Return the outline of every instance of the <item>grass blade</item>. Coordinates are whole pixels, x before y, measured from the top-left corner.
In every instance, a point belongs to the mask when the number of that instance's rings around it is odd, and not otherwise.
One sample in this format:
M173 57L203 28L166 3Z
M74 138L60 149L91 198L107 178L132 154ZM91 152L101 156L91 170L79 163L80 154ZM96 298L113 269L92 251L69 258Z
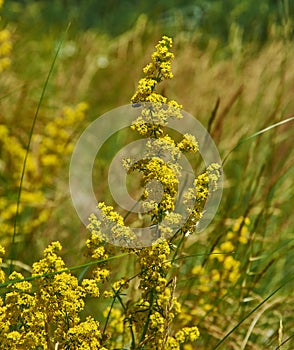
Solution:
M294 120L294 116L292 116L288 118L277 123L271 125L251 135L247 137L242 138L233 149L230 150L228 154L224 157L223 164L224 165L230 154L235 150L241 145L246 142L258 136L263 134L268 131L282 125L292 121Z
M25 157L23 163L18 193L17 197L16 210L14 222L13 234L11 243L10 256L11 261L9 270L9 274L11 274L13 265L12 263L15 258L16 251L15 246L15 240L17 233L17 227L19 216L19 210L21 198L24 176L26 168L26 165L29 154L31 142L34 131L35 126L39 113L45 94L48 84L53 72L55 65L56 61L62 46L66 35L70 27L70 23L69 23L64 33L63 37L59 43L54 57L50 67L49 71L42 89L41 95L35 112L31 128L30 130L28 143L26 149Z
M238 327L256 311L264 304L269 300L280 290L291 281L294 280L294 273L288 280L283 283L276 289L271 293L261 302L254 308L244 317L221 339L212 349L213 350L218 349L219 347Z

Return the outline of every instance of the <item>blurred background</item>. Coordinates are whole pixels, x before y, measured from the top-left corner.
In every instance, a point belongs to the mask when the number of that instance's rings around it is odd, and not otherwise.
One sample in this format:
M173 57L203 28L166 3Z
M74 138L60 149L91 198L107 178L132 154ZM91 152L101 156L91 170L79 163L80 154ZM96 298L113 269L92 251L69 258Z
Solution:
M294 10L294 2L287 0L262 0L258 1L250 0L235 1L231 0L222 1L216 0L199 0L189 1L185 0L137 1L118 0L102 1L97 0L81 1L76 0L68 1L64 0L42 1L25 0L15 1L11 0L6 2L4 10L5 18L10 21L15 21L33 29L34 26L38 26L39 30L49 30L55 27L63 27L65 23L72 22L72 27L78 30L84 30L93 29L99 32L105 33L112 37L118 36L133 27L141 14L145 14L149 20L151 25L160 25L167 35L174 35L183 31L191 34L196 31L201 34L201 45L206 46L212 38L217 39L222 46L228 44L234 26L239 28L242 33L242 38L245 42L250 41L255 41L262 44L269 38L273 25L283 26L292 18Z

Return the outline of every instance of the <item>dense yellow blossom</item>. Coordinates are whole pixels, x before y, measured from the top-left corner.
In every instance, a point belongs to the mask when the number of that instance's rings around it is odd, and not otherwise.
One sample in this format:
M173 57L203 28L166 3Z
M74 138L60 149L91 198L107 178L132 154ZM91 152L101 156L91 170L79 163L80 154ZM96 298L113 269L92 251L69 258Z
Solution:
M169 213L173 212L175 205L175 201L178 191L178 186L182 168L179 163L182 152L190 152L194 153L198 152L198 143L194 136L190 134L184 134L182 140L177 143L166 133L164 129L171 117L179 119L183 117L181 113L182 106L175 101L168 101L165 97L155 94L154 90L157 84L167 78L172 78L172 74L165 74L168 69L171 73L171 68L170 64L173 54L169 51L172 45L172 40L164 36L157 46L155 52L152 56L152 62L147 65L143 70L146 76L140 80L137 91L132 98L132 102L137 103L141 103L143 107L141 114L133 123L131 129L138 131L142 136L153 137L147 143L146 152L140 161L133 162L132 166L127 165L132 161L124 161L124 165L130 173L134 171L138 171L143 174L142 185L145 189L142 197L145 201L143 206L151 216L154 223L160 223ZM181 232L190 232L194 231L197 223L202 215L202 211L209 194L209 190L216 190L220 176L220 165L212 164L207 167L206 172L198 176L195 182L195 188L190 190L184 195L190 198L184 198L184 202L194 201L193 207L189 206L188 213L189 218ZM154 186L150 189L147 187L151 180L155 180L160 182L163 188L162 197L160 203L156 204L153 197ZM166 237L169 235L168 228L164 228L164 234L160 237ZM151 102L151 104L144 104L144 102ZM149 98L154 95L154 99ZM163 157L164 161L160 158Z
M174 57L173 53L169 51L172 46L172 39L166 36L163 36L161 41L156 45L156 51L152 55L152 62L148 64L142 69L147 78L142 78L139 82L137 91L134 95L131 100L133 103L146 101L149 102L158 102L167 103L158 95L152 95L157 84L161 82L164 79L170 79L174 76L171 71L171 61Z
M171 70L171 62L173 55L170 51L172 40L165 35L156 47L156 51L152 55L152 61L143 70L145 77L140 80L136 92L132 98L135 107L142 106L140 114L130 127L143 136L149 137L144 154L140 160L124 159L122 164L129 174L135 171L141 173L142 185L144 189L141 199L144 200L143 207L148 210L146 214L157 229L158 239L153 242L152 246L130 251L136 256L139 271L136 276L139 280L137 284L139 291L138 297L124 302L125 291L132 285L125 278L119 279L103 292L104 297L113 299L113 303L104 314L108 328L116 338L111 340L111 334L108 343L114 348L121 348L131 343L133 349L181 349L185 343L195 342L200 335L197 326L178 328L172 332L173 327L176 323L176 319L181 319L181 306L175 294L176 288L176 279L167 277L173 267L170 258L172 245L168 238L173 234L172 225L181 223L182 215L174 211L182 169L180 161L183 152L198 153L198 142L192 134L184 134L181 140L177 142L165 131L170 118L184 118L181 112L182 106L173 100L169 100L156 92L157 85L162 81L173 77ZM94 214L89 217L90 223L88 227L91 232L91 237L86 243L93 257L98 258L103 256L104 250L100 248L104 239L111 243L110 236L116 242L128 244L134 238L127 228L123 219L113 208L103 203L99 203L98 207L101 213L99 221ZM179 235L194 231L210 191L217 189L220 172L220 165L212 164L207 167L205 172L197 177L194 183L194 187L188 190L183 199L183 203L194 202L188 214L188 221L175 233ZM114 308L114 302L118 300L124 312L124 316ZM216 273L213 277L215 281L220 278ZM158 193L162 196L158 202L156 197ZM161 187L156 188L156 183L160 183Z
M56 177L63 163L70 154L74 146L73 131L77 125L85 118L85 114L88 107L86 103L83 102L74 107L64 107L61 115L56 117L47 123L43 134L35 133L32 138L31 150L27 159L26 168L22 189L21 200L19 211L20 214L32 211L34 214L27 216L22 225L22 232L26 234L30 234L48 220L50 213L50 206L47 205L54 195L53 189L56 187ZM2 244L9 242L14 230L13 226L16 209L16 201L6 191L15 190L16 194L18 189L26 152L26 148L18 138L13 135L8 125L0 124L0 150L1 158L6 160L2 164L4 174L7 174L6 179L9 179L9 186L3 186L0 190L0 233ZM52 188L50 192L46 191L46 187ZM30 208L34 208L33 212Z
M193 342L197 340L197 339L200 335L199 331L197 327L184 327L184 328L177 332L175 336L179 343L181 343L181 344L186 342L189 341Z
M176 285L175 279L169 284L166 276L171 268L171 263L167 260L171 252L169 242L161 239L153 243L152 247L144 248L137 252L140 269L139 277L140 279L139 289L141 290L141 298L136 302L132 302L128 307L126 320L131 328L139 346L144 344L144 348L148 349L180 349L180 344L190 341L194 341L198 338L192 335L196 332L197 327L188 327L181 330L185 337L181 336L181 333L176 333L174 337L169 335L172 322L181 311L181 307L174 293Z
M112 287L115 292L119 291L119 289L120 291L122 287L126 288L128 287L128 283L124 278L120 278L122 279L116 281L113 285Z
M198 151L198 143L193 135L189 134L184 134L183 140L179 142L177 146L181 151L189 151L195 153Z
M65 345L65 349L72 349L70 348L76 349L91 350L96 349L103 350L107 350L106 348L102 347L100 342L101 334L99 328L99 323L89 316L84 322L80 322L79 324L75 325L69 329L66 336Z
M187 211L189 215L188 219L182 228L182 232L191 234L190 233L196 230L197 223L202 216L202 211L210 192L215 191L218 187L218 182L221 174L220 171L220 165L213 163L207 167L205 172L197 176L194 182L194 187L186 190L183 196L183 202L187 207Z
M98 204L97 208L101 210L101 215L102 217L99 221L93 213L89 218L90 223L87 227L92 233L92 239L96 240L98 244L98 250L102 250L99 245L104 239L116 245L127 245L131 244L135 237L133 231L127 226L125 226L124 221L122 216L115 212L112 206L108 206L102 202ZM97 249L92 255L93 256L94 253L97 257ZM88 244L92 244L90 240Z
M142 173L142 183L145 187L149 181L154 180L158 180L162 184L163 188L163 197L160 203L151 212L155 217L159 217L161 219L164 215L165 212L173 211L176 195L177 195L178 181L176 174L171 167L166 164L162 159L155 157L149 159L144 159L136 163L131 169L132 172L136 170ZM147 199L149 195L148 190L145 190L145 196Z
M13 272L8 278L11 283L5 296L5 300L0 297L0 319L1 323L0 338L0 349L34 349L40 348L49 350L57 344L59 349L75 348L86 349L107 349L102 347L99 323L89 316L85 321L81 320L80 313L84 309L86 296L99 297L99 290L95 279L84 279L80 286L77 278L66 271L64 262L57 254L62 248L59 242L54 242L44 250L44 257L33 265L33 283L25 280L21 273Z
M163 127L167 125L170 118L182 119L183 117L181 113L182 106L174 101L169 101L166 99L161 100L158 98L158 94L153 94L148 97L154 96L156 98L153 100L148 99L144 102L148 102L145 107L141 112L141 115L136 118L132 124L131 128L139 132L143 136L152 137L156 138L164 136Z

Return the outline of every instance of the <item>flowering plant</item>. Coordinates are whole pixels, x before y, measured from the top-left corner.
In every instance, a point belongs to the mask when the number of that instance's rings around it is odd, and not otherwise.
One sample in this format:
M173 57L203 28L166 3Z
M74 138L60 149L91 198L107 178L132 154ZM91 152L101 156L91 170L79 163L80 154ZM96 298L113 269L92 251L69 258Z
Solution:
M86 264L87 269L94 265L88 278L82 275L78 278L74 276L58 253L62 248L60 242L53 242L44 251L43 258L33 264L31 276L27 278L15 271L6 276L1 269L0 282L5 291L0 299L0 349L127 349L182 349L183 345L195 342L199 336L197 325L181 326L181 306L176 297L177 278L173 271L173 265L180 247L188 234L194 232L209 194L209 185L212 183L215 190L220 176L220 165L212 164L194 181L194 185L182 194L183 204L193 201L193 206L188 209L187 218L174 233L170 227L181 222L181 214L174 212L179 183L178 179L182 169L179 161L182 153L198 153L198 142L192 134L184 134L180 140L176 141L166 131L170 118L182 118L181 112L182 106L156 92L157 85L165 79L172 79L171 62L173 58L171 38L163 36L152 56L152 61L143 70L146 76L139 81L138 88L131 100L135 109L137 105L144 105L141 114L133 123L131 129L148 138L144 159L134 162L130 159L124 159L123 163L128 173L139 172L142 176L142 184L145 188L140 200L144 201L145 214L142 222L148 220L157 230L151 246L143 247L121 248L122 252L135 261L135 274L131 277L122 277L112 282L109 261L115 254L114 247L104 241L109 232L117 241L130 241L137 239L130 227L125 224L124 218L111 207L102 202L97 205L103 215L98 219L93 213L89 219L90 235L86 242L86 256L94 261ZM87 106L81 103L76 110L65 109L65 117L47 125L45 138L40 149L42 165L51 168L55 163L61 150L52 143L52 135L66 143L67 134L65 129L74 121L83 117ZM104 310L104 324L97 321L94 314L84 316L88 298L112 301ZM158 203L154 199L154 186L147 186L152 180L162 184L162 198ZM4 147L9 141L8 131L2 127ZM168 153L170 158L166 161L162 160L162 153ZM31 176L35 176L34 162L31 162ZM71 149L71 143L67 143L66 152ZM1 258L5 249L1 247ZM50 182L50 178L45 177L45 181Z

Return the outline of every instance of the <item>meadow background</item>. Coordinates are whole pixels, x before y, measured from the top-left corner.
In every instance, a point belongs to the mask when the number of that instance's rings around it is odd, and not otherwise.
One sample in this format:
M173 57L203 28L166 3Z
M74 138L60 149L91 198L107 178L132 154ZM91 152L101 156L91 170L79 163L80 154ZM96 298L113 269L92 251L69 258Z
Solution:
M173 37L175 58L173 64L174 79L163 85L163 93L180 103L208 129L221 154L225 179L223 195L216 217L205 231L188 237L172 272L178 278L176 294L185 312L181 324L197 325L202 335L191 349L294 349L294 290L293 145L293 120L257 133L294 115L294 2L285 0L171 1L56 1L6 1L1 10L0 29L10 33L0 39L0 136L0 244L6 248L7 254L2 267L8 272L11 258L15 270L29 276L33 262L40 259L43 250L50 242L59 240L63 246L62 256L68 267L86 262L83 250L88 233L79 220L71 203L68 186L68 171L71 152L77 138L88 124L106 111L128 103L142 74L142 67L147 63L155 45L163 34ZM106 181L107 167L113 155L110 143L95 166L94 177L97 198L112 204ZM62 44L40 107L33 132L17 221L15 215L23 163L33 123L47 76L61 40ZM125 257L111 262L112 277L135 273L129 268L132 257ZM224 260L210 257L214 251L230 253L236 263L236 280L227 275ZM107 301L99 305L90 301L88 309L103 323L102 311ZM240 323L228 337L223 337ZM231 245L221 245L230 240Z

